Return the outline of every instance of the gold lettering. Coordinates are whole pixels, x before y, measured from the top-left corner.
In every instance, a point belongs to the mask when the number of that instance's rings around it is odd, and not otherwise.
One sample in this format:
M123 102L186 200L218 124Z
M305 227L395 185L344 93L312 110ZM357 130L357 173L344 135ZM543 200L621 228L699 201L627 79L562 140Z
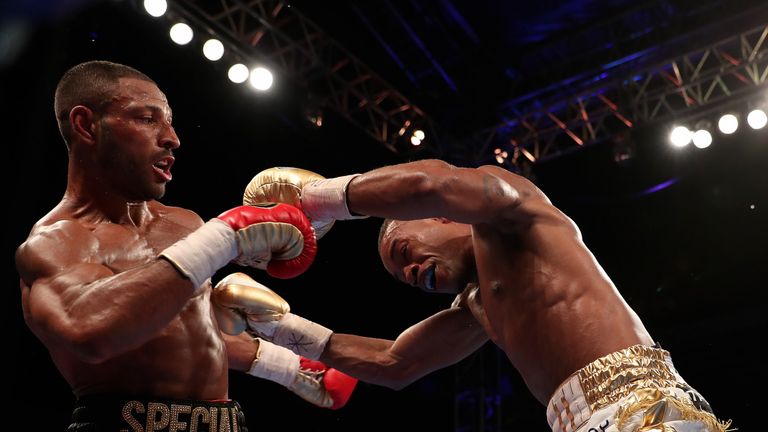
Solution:
M229 410L226 408L222 408L220 412L221 412L221 416L219 426L219 432L231 432L229 418Z
M217 426L218 424L218 408L214 407L210 407L210 417L211 419L209 431L214 432L218 430Z
M187 423L179 421L179 413L189 414L192 409L191 405L182 405L172 404L171 407L170 421L169 428L169 432L185 431L187 427Z
M240 431L237 418L239 417L237 415L238 411L237 408L230 408L232 415L232 430L236 432Z
M132 416L131 411L135 411L140 414L145 412L144 406L141 402L133 400L125 403L122 409L122 416L126 423L132 428L134 432L145 432L139 421Z
M169 407L165 404L161 403L149 402L147 406L147 417L146 428L147 432L152 431L160 430L168 426L170 413ZM159 412L160 418L156 419Z
M198 406L193 409L191 414L190 425L190 432L198 432L198 417L202 417L202 422L208 424L210 421L210 414L207 408Z

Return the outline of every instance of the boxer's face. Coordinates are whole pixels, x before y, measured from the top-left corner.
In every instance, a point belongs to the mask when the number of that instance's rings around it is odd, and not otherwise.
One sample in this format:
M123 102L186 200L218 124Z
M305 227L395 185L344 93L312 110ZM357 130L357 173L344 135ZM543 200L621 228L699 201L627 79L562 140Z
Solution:
M164 196L166 183L171 180L171 167L174 161L172 151L179 147L179 140L171 124L172 114L165 96L156 85L150 82L132 78L121 78L111 101L103 111L98 123L98 158L105 170L105 174L114 187L122 193L130 200L141 200L156 199Z
M391 224L383 236L379 251L384 266L395 278L405 283L418 287L427 292L456 293L462 290L471 279L473 258L472 253L471 231L468 225L456 223L442 218L433 218L411 221L396 221Z

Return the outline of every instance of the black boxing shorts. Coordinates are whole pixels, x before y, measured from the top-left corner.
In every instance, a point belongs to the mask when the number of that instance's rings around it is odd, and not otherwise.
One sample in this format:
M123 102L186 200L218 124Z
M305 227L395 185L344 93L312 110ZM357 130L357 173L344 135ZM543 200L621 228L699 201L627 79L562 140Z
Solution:
M212 401L186 400L178 400L155 398L128 397L112 395L88 395L77 399L68 432L146 432L153 431L196 432L247 432L244 416L238 403L232 400Z

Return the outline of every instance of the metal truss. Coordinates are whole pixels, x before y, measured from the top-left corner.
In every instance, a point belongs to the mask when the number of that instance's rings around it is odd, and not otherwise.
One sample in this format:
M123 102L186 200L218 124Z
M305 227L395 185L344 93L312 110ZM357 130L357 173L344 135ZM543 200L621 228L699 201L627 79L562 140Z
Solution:
M377 141L394 151L409 147L410 133L415 129L424 129L428 136L422 145L439 150L431 119L409 100L331 38L326 33L283 0L185 0L171 3L171 11L227 41L242 60L259 61L277 69L305 87L315 100L320 99L322 106L332 108Z
M768 46L765 42L768 35L768 25L756 28L654 66L548 103L542 104L540 108L518 113L496 126L479 132L472 137L472 164L477 165L493 161L495 147L509 155L502 164L523 172L526 165L622 133L642 125L695 115L737 99L742 100L756 97L757 90L768 78Z

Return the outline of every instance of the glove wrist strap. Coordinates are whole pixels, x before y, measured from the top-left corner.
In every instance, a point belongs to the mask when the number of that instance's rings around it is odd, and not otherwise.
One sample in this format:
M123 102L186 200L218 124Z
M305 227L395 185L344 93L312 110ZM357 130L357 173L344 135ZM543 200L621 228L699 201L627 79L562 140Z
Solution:
M247 373L253 376L270 380L286 387L291 386L294 382L299 371L300 365L300 357L287 349L259 338L259 347L256 357Z
M275 344L286 347L295 353L306 358L313 360L318 360L323 352L326 344L334 332L330 329L289 312L280 320L277 328L274 333L272 340Z
M213 219L183 239L178 241L161 252L160 256L167 260L182 274L191 280L194 285L196 294L202 288L205 281L211 277L219 269L236 257L238 252L235 233L228 224L218 219Z
M309 183L302 188L301 199L301 205L302 209L311 220L321 221L355 219L364 218L368 216L362 216L352 215L348 207L347 200L347 189L350 182L360 174L353 174L345 176L320 180Z

